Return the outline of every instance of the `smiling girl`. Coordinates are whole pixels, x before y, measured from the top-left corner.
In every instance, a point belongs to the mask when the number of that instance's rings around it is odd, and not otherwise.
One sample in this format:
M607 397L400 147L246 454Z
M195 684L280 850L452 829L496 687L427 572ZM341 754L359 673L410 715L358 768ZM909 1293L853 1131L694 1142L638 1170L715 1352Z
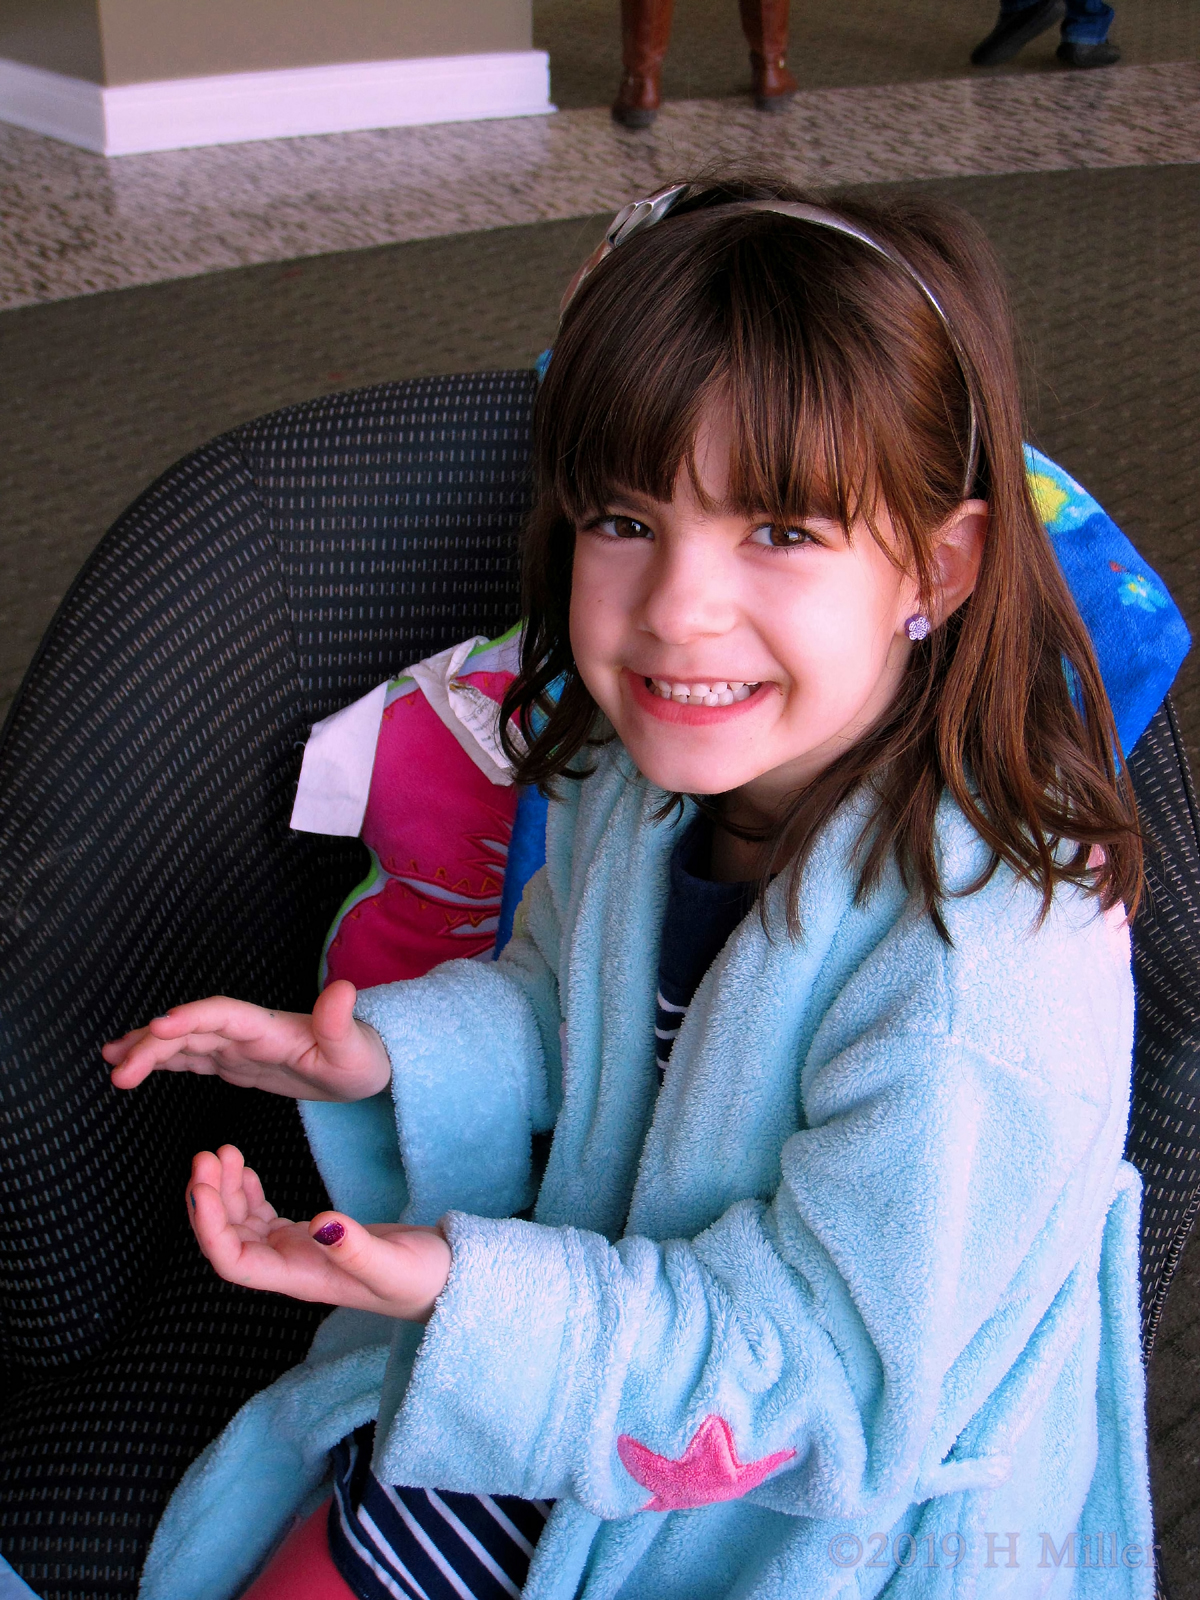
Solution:
M1138 1179L1123 1160L1134 1014L1126 917L1141 888L1137 822L1090 644L1028 494L1009 318L992 254L966 219L922 208L816 207L778 185L675 189L627 211L575 285L537 405L522 669L505 701L503 731L521 779L551 790L546 856L498 962L451 961L424 978L361 992L335 982L305 1018L217 998L182 1006L106 1048L116 1085L131 1089L154 1069L201 1071L297 1097L336 1209L301 1224L277 1218L235 1149L198 1155L188 1196L200 1248L229 1280L337 1305L304 1364L252 1401L190 1472L162 1521L143 1579L146 1600L395 1595L781 1600L848 1594L1153 1594L1137 1310ZM1098 1534L1120 1558L1093 1568L1074 1555Z

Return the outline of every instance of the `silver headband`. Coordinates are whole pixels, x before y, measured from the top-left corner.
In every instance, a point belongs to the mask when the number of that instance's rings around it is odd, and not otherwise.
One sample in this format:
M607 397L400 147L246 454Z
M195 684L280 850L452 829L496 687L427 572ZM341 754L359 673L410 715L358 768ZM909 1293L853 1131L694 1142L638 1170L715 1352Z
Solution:
M970 363L945 310L924 278L900 252L879 240L853 222L821 207L781 200L745 200L711 208L711 212L768 212L791 217L857 240L904 272L925 298L943 326L960 367L967 393L969 416L968 457L962 498L969 498L977 475L980 445ZM677 184L658 191L650 196L630 203L616 214L602 242L573 277L563 298L559 312L564 312L587 277L613 250L636 233L662 220L688 191L690 184Z

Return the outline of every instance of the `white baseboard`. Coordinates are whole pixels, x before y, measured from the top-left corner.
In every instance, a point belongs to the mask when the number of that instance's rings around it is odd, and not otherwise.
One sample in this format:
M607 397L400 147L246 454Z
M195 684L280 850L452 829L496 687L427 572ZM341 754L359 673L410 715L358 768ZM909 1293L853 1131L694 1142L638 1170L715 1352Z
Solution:
M0 58L0 119L102 153L105 147L104 92L100 85Z
M0 119L109 156L256 140L400 126L543 114L555 110L549 99L549 60L545 52L532 50L347 64L164 81L108 87L0 58Z

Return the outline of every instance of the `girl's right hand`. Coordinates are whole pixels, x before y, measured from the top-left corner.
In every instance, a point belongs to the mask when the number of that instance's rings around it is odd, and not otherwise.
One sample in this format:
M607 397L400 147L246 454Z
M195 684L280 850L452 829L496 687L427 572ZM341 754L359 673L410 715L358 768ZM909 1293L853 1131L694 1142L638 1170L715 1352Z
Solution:
M249 1003L218 996L174 1007L165 1015L101 1047L115 1087L131 1090L156 1070L216 1075L231 1083L299 1099L346 1102L368 1098L390 1085L392 1065L376 1031L353 1017L356 988L347 980L337 980L319 995L312 1015L267 1010Z

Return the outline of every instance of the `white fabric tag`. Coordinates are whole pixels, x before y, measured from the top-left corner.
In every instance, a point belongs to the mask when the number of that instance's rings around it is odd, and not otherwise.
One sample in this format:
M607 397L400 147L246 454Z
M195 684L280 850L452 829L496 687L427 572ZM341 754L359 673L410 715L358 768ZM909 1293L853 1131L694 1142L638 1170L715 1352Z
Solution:
M314 725L305 747L300 778L290 823L293 830L356 838L361 831L368 799L380 726L388 687L386 681L357 701Z
M297 831L352 837L360 835L368 799L380 727L390 684L385 682L357 701L314 725L306 745L290 826ZM511 767L499 740L499 705L474 686L457 680L475 646L488 642L484 635L463 641L407 669L399 677L411 679L471 760L495 784L508 787L513 781Z

